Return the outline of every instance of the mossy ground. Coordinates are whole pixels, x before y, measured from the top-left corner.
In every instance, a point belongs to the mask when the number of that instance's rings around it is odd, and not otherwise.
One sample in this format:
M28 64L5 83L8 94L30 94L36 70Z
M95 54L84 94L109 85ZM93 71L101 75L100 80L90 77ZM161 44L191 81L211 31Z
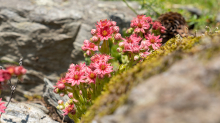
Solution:
M88 123L92 121L97 116L101 117L105 115L113 113L118 107L125 103L127 97L132 87L133 87L144 80L154 75L161 73L165 71L175 62L183 58L188 55L197 54L203 52L205 59L212 57L216 51L220 51L220 38L219 33L209 36L208 37L212 40L207 40L211 42L214 46L206 48L207 47L201 48L205 42L201 38L203 37L192 37L182 38L178 37L170 40L163 46L158 50L149 55L144 62L138 64L132 68L126 71L121 74L115 75L105 87L103 93L96 99L94 103L83 116L81 120L82 123ZM216 39L214 38L218 35Z

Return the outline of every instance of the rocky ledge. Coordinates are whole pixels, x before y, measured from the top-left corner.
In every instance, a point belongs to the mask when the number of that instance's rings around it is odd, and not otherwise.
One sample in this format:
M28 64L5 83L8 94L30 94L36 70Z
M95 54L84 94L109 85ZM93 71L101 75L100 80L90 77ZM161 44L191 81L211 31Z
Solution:
M169 40L167 43L158 50L148 56L144 62L137 65L133 68L123 73L123 74L114 76L106 87L104 93L97 99L93 105L82 118L83 123L91 122L96 123L132 123L136 122L141 123L213 123L220 121L219 115L220 101L219 89L220 81L220 52L220 34L219 33L212 35L208 35L204 37L199 37L177 38Z

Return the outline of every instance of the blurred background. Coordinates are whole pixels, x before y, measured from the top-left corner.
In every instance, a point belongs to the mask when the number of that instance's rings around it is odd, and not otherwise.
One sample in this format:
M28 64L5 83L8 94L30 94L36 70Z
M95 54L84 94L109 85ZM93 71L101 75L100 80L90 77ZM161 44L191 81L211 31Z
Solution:
M0 66L13 65L18 65L19 59L23 57L23 65L27 70L27 74L24 78L24 82L19 82L14 96L12 102L31 102L38 101L43 102L42 95L46 93L43 89L45 85L44 78L49 79L54 86L55 84L62 74L66 72L70 64L72 63L76 64L84 61L83 53L81 49L84 40L91 38L90 30L95 27L95 24L102 19L110 19L116 21L121 30L119 31L123 34L130 25L130 21L139 14L144 14L153 18L153 20L157 20L163 14L170 12L179 12L185 19L189 35L202 35L208 28L214 31L216 27L220 28L220 0L140 0L0 0ZM2 91L1 98L6 101L8 101L10 97L10 87L7 84ZM60 122L60 120L56 119L57 115L53 117Z

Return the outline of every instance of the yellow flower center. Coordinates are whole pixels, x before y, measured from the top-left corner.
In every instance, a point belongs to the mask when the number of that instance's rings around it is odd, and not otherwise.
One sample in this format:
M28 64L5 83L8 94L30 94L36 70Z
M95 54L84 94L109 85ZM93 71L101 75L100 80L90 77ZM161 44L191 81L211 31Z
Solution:
M74 75L74 79L77 80L79 79L79 76L78 75Z
M93 74L92 72L90 75L90 78L94 78L95 76L94 72Z
M108 32L105 30L103 32L102 30L102 35L105 36L106 36Z
M142 28L142 24L140 23L138 23L138 27L141 28Z
M101 70L105 70L106 66L105 68L105 65L102 65L100 66Z
M127 40L128 43L132 43L132 40L130 39Z
M90 44L89 48L90 46L90 48L94 48L95 44Z
M153 39L150 40L151 43L155 43L155 40Z
M66 83L66 80L62 80L62 83Z

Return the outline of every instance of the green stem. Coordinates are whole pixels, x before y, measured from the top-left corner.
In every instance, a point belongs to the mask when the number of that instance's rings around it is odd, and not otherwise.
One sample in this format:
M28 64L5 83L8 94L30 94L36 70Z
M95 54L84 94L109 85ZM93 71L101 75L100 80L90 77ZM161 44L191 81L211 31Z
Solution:
M134 55L135 54L131 53L129 64L130 69L133 65L134 59Z
M93 96L92 100L94 100L96 96L96 91L95 84L93 83L91 83L92 91L93 89L92 96L93 94L92 98Z
M128 7L137 15L139 14L128 4L126 0L123 0L123 1L127 6Z

